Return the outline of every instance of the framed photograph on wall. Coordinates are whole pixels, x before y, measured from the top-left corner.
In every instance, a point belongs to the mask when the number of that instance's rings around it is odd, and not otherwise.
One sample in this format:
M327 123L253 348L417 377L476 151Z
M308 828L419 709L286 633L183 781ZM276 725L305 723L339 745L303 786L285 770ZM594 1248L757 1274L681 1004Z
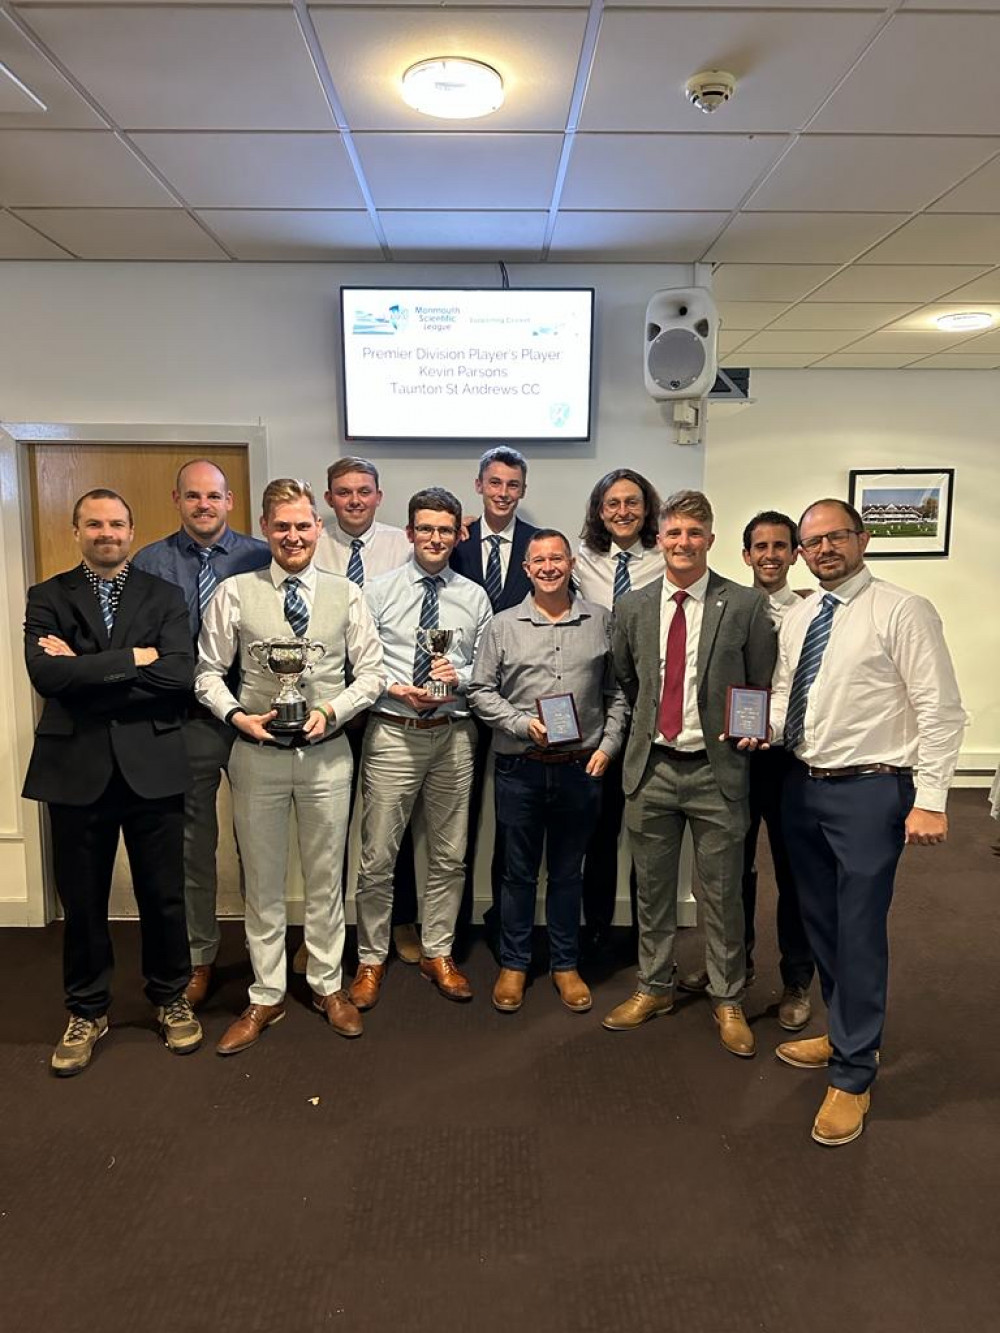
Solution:
M949 554L954 482L954 469L900 469L856 469L849 472L849 501L860 512L865 528L872 535L864 558L944 557Z

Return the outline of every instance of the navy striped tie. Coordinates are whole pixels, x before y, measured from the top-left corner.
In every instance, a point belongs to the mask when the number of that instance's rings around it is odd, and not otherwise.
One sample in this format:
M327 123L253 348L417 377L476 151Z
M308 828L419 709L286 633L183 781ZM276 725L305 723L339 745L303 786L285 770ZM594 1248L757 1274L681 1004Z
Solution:
M630 552L620 551L617 557L617 563L614 576L613 593L613 607L620 597L631 591L631 581L628 566L631 556Z
M810 690L818 675L823 655L830 637L834 613L839 602L828 592L822 599L821 609L810 624L804 639L791 687L784 731L786 751L793 752L802 741L804 736L804 723Z
M212 546L208 547L199 547L197 552L200 563L197 592L198 594L199 622L203 620L205 612L218 584L218 579L212 564L212 559L217 550L221 550L221 547Z
M484 586L494 611L496 610L502 593L502 571L500 551L501 539L498 535L490 535L487 539L490 544L490 548L485 571Z
M436 628L439 623L438 584L443 581L435 576L425 576L418 581L425 587L420 613L419 624L420 628ZM432 657L418 639L414 660L413 683L417 686L424 686L430 678Z
M105 627L110 638L112 632L114 620L112 597L114 586L113 581L100 579L97 584L99 605Z
M361 538L354 538L351 542L351 551L346 572L346 577L360 588L364 588L365 574L360 552L363 546Z
M289 577L285 582L284 614L295 636L300 638L305 635L309 622L309 610L300 591L301 581L296 577Z

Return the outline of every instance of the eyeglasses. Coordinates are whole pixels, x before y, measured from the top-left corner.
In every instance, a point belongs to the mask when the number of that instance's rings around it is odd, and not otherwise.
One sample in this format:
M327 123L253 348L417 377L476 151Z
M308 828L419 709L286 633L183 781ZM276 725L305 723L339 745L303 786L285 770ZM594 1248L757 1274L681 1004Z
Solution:
M421 537L426 538L437 536L447 538L455 535L456 529L454 525L446 526L436 526L425 524L418 524L413 529L415 534Z
M800 540L801 550L811 552L819 550L824 540L834 547L840 547L846 545L851 537L859 535L862 530L842 528L821 535Z
M618 499L604 500L601 506L602 510L611 513L622 511L635 512L641 512L645 507L643 499L639 497L635 497L622 500Z

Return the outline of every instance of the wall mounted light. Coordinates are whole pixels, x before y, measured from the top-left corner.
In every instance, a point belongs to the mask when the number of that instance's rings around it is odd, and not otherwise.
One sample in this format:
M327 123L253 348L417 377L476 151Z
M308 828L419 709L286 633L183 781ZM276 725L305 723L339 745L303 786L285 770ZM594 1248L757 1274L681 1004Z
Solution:
M469 119L481 117L498 109L504 102L503 80L496 70L480 61L456 57L425 59L409 67L402 76L402 95L405 102L414 109L429 116L451 119Z

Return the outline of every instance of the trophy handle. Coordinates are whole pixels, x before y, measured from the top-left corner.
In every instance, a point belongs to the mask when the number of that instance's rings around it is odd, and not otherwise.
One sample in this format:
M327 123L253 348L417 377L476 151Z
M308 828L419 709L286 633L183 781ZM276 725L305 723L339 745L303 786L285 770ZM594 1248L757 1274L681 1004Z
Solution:
M266 661L269 650L269 644L265 641L259 640L251 643L248 650L249 654L260 667L266 669Z
M304 656L306 659L306 670L310 670L314 666L326 655L326 648L324 644L318 641L310 641L305 645Z

